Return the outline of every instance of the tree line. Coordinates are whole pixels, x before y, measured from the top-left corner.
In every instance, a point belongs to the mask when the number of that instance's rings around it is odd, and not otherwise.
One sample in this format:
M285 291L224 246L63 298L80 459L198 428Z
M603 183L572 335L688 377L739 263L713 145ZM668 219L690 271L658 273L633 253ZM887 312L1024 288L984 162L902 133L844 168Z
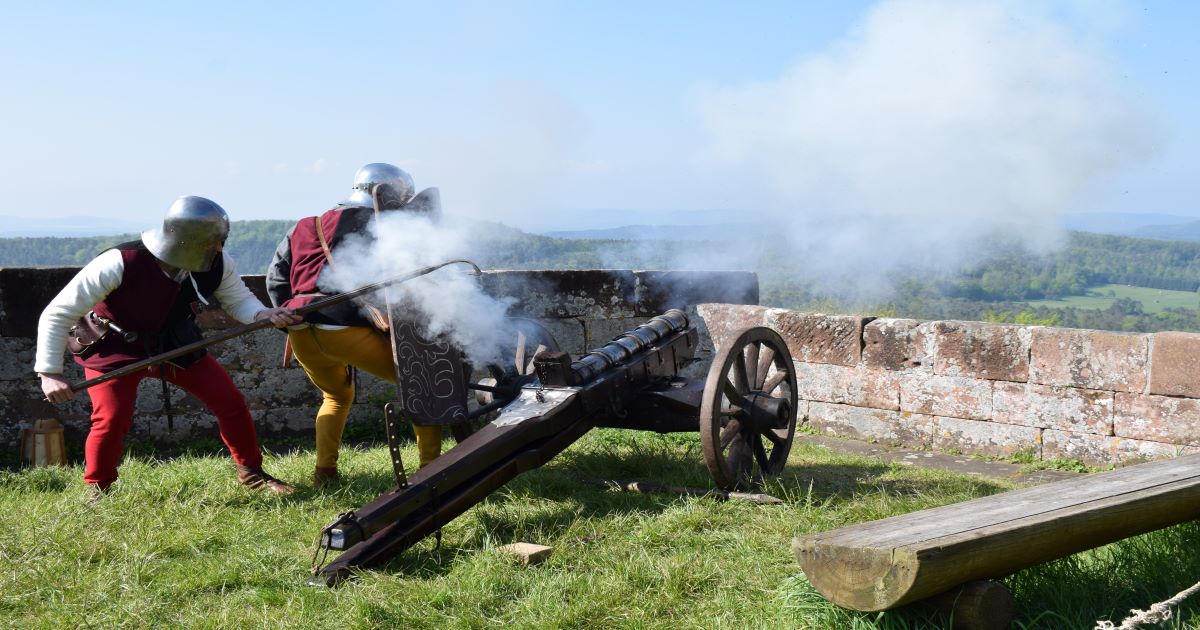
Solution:
M760 273L761 303L778 307L930 319L960 319L1035 323L1097 329L1142 331L1171 330L1200 330L1200 313L1195 309L1169 309L1157 314L1145 313L1137 300L1119 299L1108 309L1031 307L1023 301L1083 294L1088 286L1117 283L1161 289L1195 291L1200 285L1200 244L1070 232L1063 248L1043 255L1026 250L1020 242L996 239L983 243L981 261L952 272L934 275L922 270L898 271L891 277L892 293L883 303L865 303L818 286L803 270L766 265ZM470 257L485 268L523 269L668 268L688 252L721 251L722 243L698 241L636 241L557 238L527 233L498 223L481 222L472 229ZM137 238L137 234L101 237L28 237L0 239L0 266L82 265L109 246ZM278 242L292 223L288 221L234 221L226 247L244 274L264 273Z

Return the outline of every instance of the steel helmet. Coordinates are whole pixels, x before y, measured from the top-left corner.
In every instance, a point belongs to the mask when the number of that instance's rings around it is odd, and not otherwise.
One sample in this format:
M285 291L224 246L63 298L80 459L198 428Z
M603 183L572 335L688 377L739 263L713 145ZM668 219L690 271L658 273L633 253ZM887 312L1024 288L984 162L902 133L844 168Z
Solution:
M192 272L209 271L229 233L229 223L227 215L223 208L211 200L196 196L184 196L179 198L169 207L161 228L143 231L142 241L153 255L167 264Z
M359 207L374 208L372 195L375 188L380 186L380 199L385 209L398 208L407 202L413 195L415 188L412 178L407 172L393 165L385 163L369 163L358 169L354 177L351 196L337 205L349 207Z

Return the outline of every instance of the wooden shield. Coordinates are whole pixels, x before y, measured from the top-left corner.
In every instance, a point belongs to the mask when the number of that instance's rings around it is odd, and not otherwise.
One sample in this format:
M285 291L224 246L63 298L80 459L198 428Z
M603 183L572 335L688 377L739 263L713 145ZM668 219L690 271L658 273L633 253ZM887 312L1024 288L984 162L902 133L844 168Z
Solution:
M430 340L425 337L421 326L413 321L412 312L394 308L390 310L392 346L401 406L415 425L451 425L467 421L467 379L460 350L445 339L437 338Z

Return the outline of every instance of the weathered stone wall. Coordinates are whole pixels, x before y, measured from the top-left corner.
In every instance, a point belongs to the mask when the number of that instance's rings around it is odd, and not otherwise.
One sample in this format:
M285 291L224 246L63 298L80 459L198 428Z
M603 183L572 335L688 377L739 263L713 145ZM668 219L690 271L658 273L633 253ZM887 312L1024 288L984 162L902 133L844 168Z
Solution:
M685 308L695 320L694 304L705 302L758 303L758 286L756 274L741 272L610 271L501 271L484 273L483 287L490 295L515 299L509 314L537 319L548 328L563 349L577 355L602 343L671 307ZM45 402L32 369L37 318L44 307L79 268L0 268L0 449L15 450L20 429L38 418L55 417L64 425L68 442L80 444L88 429L90 405L87 395L58 406ZM269 439L270 435L311 432L319 395L298 366L285 369L280 366L284 334L267 329L215 345L209 350L226 367L246 397L261 435ZM131 440L173 441L197 437L217 437L215 421L194 398L172 385L169 389L172 423L169 428L159 380L149 378L141 383ZM382 415L378 402L394 399L394 386L367 375L361 375L351 422L380 422ZM200 323L210 330L234 324L219 311L202 313ZM266 299L263 276L245 276L246 282L261 299ZM83 370L68 360L65 374L73 382L83 381Z
M1092 463L1112 463L1200 451L1200 335L1174 332L1138 334L954 321L925 321L814 314L758 306L758 279L751 273L616 271L509 271L485 273L483 285L488 294L514 298L511 314L538 319L567 351L577 355L671 307L684 307L701 330L700 358L705 359L738 327L763 324L780 331L793 356L799 381L800 413L812 429L842 436L944 450L993 455L1027 452L1044 459L1073 458ZM0 268L0 448L15 449L20 428L41 417L55 417L66 426L68 440L80 444L87 430L90 404L86 396L56 407L44 401L32 368L37 315L77 268ZM319 396L298 367L279 367L284 335L268 329L219 344L211 350L244 391L263 436L310 432ZM146 379L141 386L132 439L163 441L216 436L215 420L191 397L173 386L169 389L173 422L168 428L160 382ZM395 397L391 385L363 374L351 422L379 422L379 402ZM209 330L232 325L218 312L207 312L200 320ZM265 299L263 276L246 276L250 288ZM82 370L68 361L67 378L82 381ZM702 376L708 362L694 366L688 376Z
M697 311L718 348L739 326L767 325L782 333L797 369L800 412L812 429L841 436L965 453L1005 456L1024 451L1042 459L1078 459L1096 465L1200 452L1200 334L1171 332L1140 334L958 321L925 321L825 315L759 307L704 304Z

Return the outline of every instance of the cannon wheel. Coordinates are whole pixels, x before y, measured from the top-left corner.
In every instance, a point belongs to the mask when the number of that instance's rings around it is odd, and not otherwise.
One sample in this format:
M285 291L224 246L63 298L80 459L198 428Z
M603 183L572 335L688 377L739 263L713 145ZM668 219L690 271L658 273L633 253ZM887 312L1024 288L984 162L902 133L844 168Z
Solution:
M509 317L505 320L509 327L510 338L503 352L504 362L497 364L489 364L485 367L490 376L471 383L467 387L474 389L474 402L478 405L469 412L470 419L466 422L451 425L451 432L457 442L461 442L485 424L487 419L492 415L491 411L503 406L515 399L521 388L535 377L532 358L540 351L558 351L559 347L551 332L533 318ZM474 388L481 385L498 391L486 391Z
M750 327L738 332L732 342L718 352L708 373L700 410L700 430L705 462L716 484L724 489L758 483L766 476L782 471L790 452L797 418L797 385L795 368L785 342L774 330L764 327Z

